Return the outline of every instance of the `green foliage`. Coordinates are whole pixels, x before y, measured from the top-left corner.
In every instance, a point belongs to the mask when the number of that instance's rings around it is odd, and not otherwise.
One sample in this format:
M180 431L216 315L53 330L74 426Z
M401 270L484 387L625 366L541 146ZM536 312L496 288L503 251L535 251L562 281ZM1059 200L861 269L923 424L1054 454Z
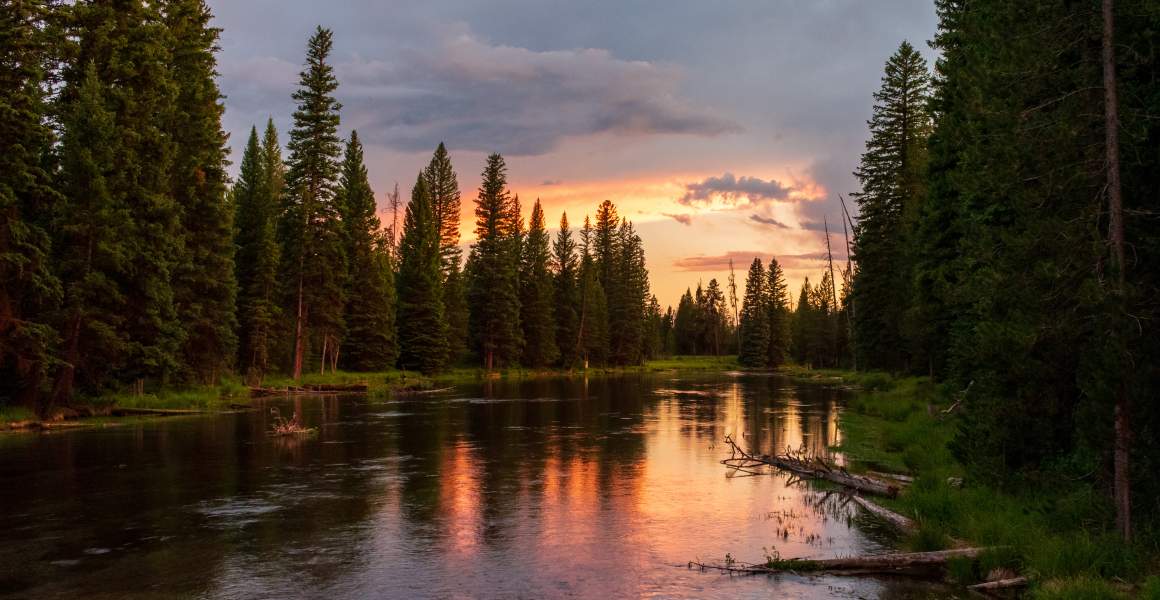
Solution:
M237 308L239 328L239 369L251 380L260 381L269 368L276 327L280 312L277 301L279 248L275 238L276 212L281 193L283 167L275 128L271 119L267 125L263 144L259 144L256 128L252 129L242 160L238 179L232 191L235 214L235 271L239 289Z
M521 364L528 367L543 367L554 363L560 355L555 342L554 287L549 263L551 259L549 238L546 228L543 210L538 199L534 205L527 233L523 241L519 274L520 280L520 322L523 329L524 345Z
M559 230L553 244L554 290L556 337L556 345L560 353L560 364L568 369L574 366L578 357L580 293L578 278L579 263L576 254L576 245L573 239L566 213L561 218Z
M766 289L766 274L759 257L754 259L747 276L740 320L741 334L741 345L739 353L739 362L743 365L756 368L769 366L770 331L769 318L771 311L769 305L769 295Z
M874 94L875 106L869 125L871 134L856 174L863 189L854 195L861 212L855 230L853 251L857 266L853 282L853 299L858 307L854 324L857 341L858 363L867 367L897 371L906 368L910 357L904 352L902 326L910 275L906 242L914 225L919 205L925 192L926 142L931 126L929 110L929 76L925 61L913 46L904 41L886 63L881 89Z
M519 275L519 217L518 200L513 198L507 188L506 165L499 153L488 156L476 202L476 243L472 246L469 273L468 300L471 307L470 323L474 344L486 368L518 364L523 344L520 322Z
M174 145L174 156L168 191L180 212L182 244L173 272L174 300L177 317L184 329L181 363L186 378L211 384L232 366L238 343L236 311L237 284L233 270L234 258L232 211L226 199L226 135L220 126L224 108L216 82L216 52L220 30L209 25L213 16L203 0L170 0L164 4L164 21L172 41L170 70L177 92L168 114L170 139Z
M425 178L420 174L412 191L412 198L406 209L403 232L399 250L400 264L397 280L398 298L397 324L399 349L399 365L403 368L429 374L443 369L447 357L446 342L446 325L443 314L441 283L442 275L439 248L439 231Z
M346 148L336 201L341 210L341 219L346 239L346 254L349 260L349 271L346 281L344 321L348 332L342 344L341 359L346 368L357 371L380 371L394 366L397 356L395 313L396 304L392 257L380 230L381 224L377 216L375 197L370 185L357 132L352 132Z
M297 103L288 145L289 153L278 231L280 246L284 314L294 319L292 371L298 376L304 367L309 344L314 346L323 369L333 365L344 330L343 317L347 260L344 244L345 238L336 194L339 174L340 140L337 133L340 105L333 96L338 84L328 59L332 46L332 31L319 27L309 41L305 68L300 75L299 87L292 96Z
M47 27L53 8L48 1L4 2L0 8L0 55L5 57L0 66L0 149L0 410L7 404L18 403L37 408L55 358L57 335L48 319L49 312L58 306L62 294L61 283L51 268L52 241L45 226L51 210L60 200L49 174L42 166L42 158L55 140L44 118L47 109L44 86L48 73L48 59L57 52Z

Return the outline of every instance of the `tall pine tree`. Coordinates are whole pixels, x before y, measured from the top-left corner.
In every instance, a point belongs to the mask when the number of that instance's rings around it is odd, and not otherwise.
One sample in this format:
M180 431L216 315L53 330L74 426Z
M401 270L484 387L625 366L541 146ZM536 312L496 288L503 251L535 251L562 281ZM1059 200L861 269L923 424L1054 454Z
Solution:
M446 325L443 315L441 284L441 267L438 223L424 177L420 174L412 191L412 198L406 210L399 252L399 273L397 278L398 300L397 323L400 367L427 373L435 372L443 368L446 358Z
M226 135L220 126L224 108L216 81L216 53L220 29L209 26L213 16L203 0L167 0L164 4L164 20L172 44L171 73L177 93L170 111L167 127L175 151L168 192L181 212L182 252L174 270L174 300L178 318L184 328L183 361L187 376L203 382L214 382L220 374L232 365L237 346L235 303L238 289L233 268L232 213L226 198Z
M561 218L559 230L553 243L554 289L556 336L556 344L560 354L560 364L567 368L571 368L576 364L579 332L579 313L580 297L578 285L578 260L576 254L576 244L572 237L566 213Z
M753 368L769 366L769 352L770 340L768 295L766 291L766 273L759 258L755 258L749 270L746 282L740 318L741 338L739 354L739 361L742 365Z
M395 290L390 275L390 254L382 242L381 224L376 213L376 203L364 162L363 149L356 132L352 131L346 147L336 204L341 208L349 267L347 279L345 321L347 335L342 344L341 360L344 366L355 371L385 370L394 366L397 356L395 333Z
M909 303L911 281L907 245L925 189L926 146L931 127L929 111L929 76L925 61L913 46L905 41L887 62L880 90L874 94L875 104L872 118L869 122L870 136L856 174L863 189L854 195L860 208L853 249L857 266L852 296L858 307L854 325L859 364L874 368L901 370L907 368L911 356L904 350L903 320Z
M455 361L463 357L466 352L468 329L468 313L465 282L463 274L462 252L459 246L460 237L461 195L456 174L445 146L442 142L437 147L430 162L423 172L432 200L439 231L441 266L443 273L443 293L444 315L448 328L447 344L450 361Z
M275 239L276 197L273 192L271 170L281 170L280 157L277 165L271 164L268 154L272 149L262 147L255 127L252 131L242 158L239 175L232 192L235 211L235 270L239 290L237 308L239 327L239 368L249 381L258 384L269 368L270 351L279 310L277 300L277 277L279 249ZM276 133L271 122L267 129L267 139L277 154Z
M488 156L476 202L476 242L473 246L471 258L472 265L469 287L470 316L472 335L485 368L491 369L497 366L517 364L522 350L521 330L519 321L520 307L518 283L518 256L519 216L517 205L507 189L506 165L499 153Z
M775 368L785 363L788 357L791 343L791 317L789 307L789 299L788 286L779 263L775 258L770 258L767 273L765 292L767 296L766 304L768 313L769 342L767 365Z
M342 335L346 260L343 244L344 238L336 194L341 146L337 131L341 106L333 96L338 84L328 59L332 46L332 31L318 27L309 41L305 68L300 75L299 89L292 96L298 104L293 116L294 126L290 133L288 167L279 230L282 279L286 287L284 309L293 320L291 374L296 379L301 377L311 342L316 346L322 369L338 355L338 345Z
M524 347L522 357L522 365L530 367L544 367L555 362L559 355L555 339L554 290L550 266L551 256L549 236L545 224L544 212L538 198L534 205L526 236L522 245L520 272L521 325L523 329Z
M45 28L54 7L47 1L0 1L0 55L6 58L0 62L0 156L0 404L20 403L35 409L41 409L41 388L46 382L52 362L56 335L47 318L60 301L62 292L60 281L51 270L51 241L44 225L49 212L60 200L48 173L42 166L42 159L53 143L52 133L47 124L46 86L50 61L58 54Z

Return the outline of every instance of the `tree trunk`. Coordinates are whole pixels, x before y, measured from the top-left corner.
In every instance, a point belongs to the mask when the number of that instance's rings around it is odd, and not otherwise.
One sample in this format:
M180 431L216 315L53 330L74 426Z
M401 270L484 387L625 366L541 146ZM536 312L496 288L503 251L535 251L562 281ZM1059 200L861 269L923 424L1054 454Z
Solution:
M303 280L300 272L298 281L297 300L297 311L294 350L293 375L294 380L300 379L302 374L304 349L303 347L304 325L305 315L304 311L303 286Z
M1118 140L1118 130L1119 126L1115 66L1114 31L1114 0L1102 0L1103 25L1102 46L1103 80L1105 107L1105 132L1109 221L1109 238L1115 271L1117 302L1123 302L1125 298L1125 272L1124 233ZM1130 473L1129 468L1131 433L1130 400L1122 377L1117 385L1114 415L1114 501L1116 508L1116 525L1125 541L1131 538L1130 497Z

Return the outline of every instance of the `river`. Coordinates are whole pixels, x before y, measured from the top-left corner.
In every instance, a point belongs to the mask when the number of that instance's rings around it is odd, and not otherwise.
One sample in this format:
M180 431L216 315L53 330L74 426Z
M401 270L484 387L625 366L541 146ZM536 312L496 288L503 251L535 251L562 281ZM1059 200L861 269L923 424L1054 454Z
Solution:
M788 485L786 476L729 477L719 461L729 454L721 440L728 432L763 453L788 447L824 452L839 441L844 391L760 375L665 373L462 385L440 393L393 398L346 395L274 400L252 412L172 419L48 434L0 435L0 596L26 598L110 597L335 598L923 598L938 591L905 580L798 576L739 577L687 568L690 560L760 562L766 550L784 557L825 557L890 551L888 539L836 499L803 485ZM284 416L296 411L317 434L302 439L270 437L274 409Z

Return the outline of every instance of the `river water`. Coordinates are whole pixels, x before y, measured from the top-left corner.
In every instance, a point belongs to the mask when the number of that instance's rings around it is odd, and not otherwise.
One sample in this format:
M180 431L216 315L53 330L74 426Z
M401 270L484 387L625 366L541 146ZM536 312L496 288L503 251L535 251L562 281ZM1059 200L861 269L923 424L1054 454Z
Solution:
M0 596L28 598L152 598L161 595L213 598L812 598L923 598L940 593L903 580L798 576L740 577L688 568L689 561L761 561L766 551L785 557L825 557L890 551L888 540L836 498L776 475L731 478L719 461L729 454L722 440L727 433L764 452L791 447L824 453L841 439L837 420L846 392L768 376L652 374L463 385L444 392L393 399L353 395L274 400L254 412L174 419L45 435L0 435ZM283 415L295 412L318 433L302 439L270 437L273 408Z

